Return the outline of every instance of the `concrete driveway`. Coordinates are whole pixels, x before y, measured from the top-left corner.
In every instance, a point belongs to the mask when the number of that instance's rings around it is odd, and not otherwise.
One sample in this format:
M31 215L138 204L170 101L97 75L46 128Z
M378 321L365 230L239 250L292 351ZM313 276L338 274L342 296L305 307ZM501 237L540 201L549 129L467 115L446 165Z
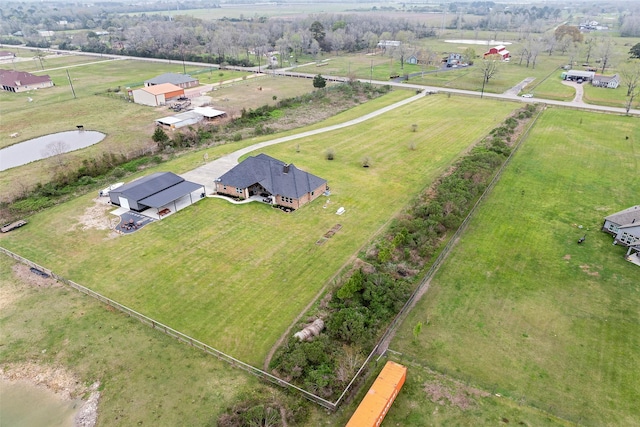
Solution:
M191 171L181 174L185 179L205 186L205 191L208 196L214 192L214 180L218 178L238 164L240 157L265 147L281 143L311 136L339 129L361 123L365 121L383 114L394 109L410 103L425 96L426 91L406 99L355 119L343 123L284 137L274 139L255 144L236 151L207 163Z

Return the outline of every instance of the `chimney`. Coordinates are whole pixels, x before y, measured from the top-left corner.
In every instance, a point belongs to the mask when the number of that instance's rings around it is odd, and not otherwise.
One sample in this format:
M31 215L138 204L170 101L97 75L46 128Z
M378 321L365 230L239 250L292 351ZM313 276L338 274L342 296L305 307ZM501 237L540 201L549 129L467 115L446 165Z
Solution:
M285 164L283 168L283 173L287 174L289 171L289 164Z

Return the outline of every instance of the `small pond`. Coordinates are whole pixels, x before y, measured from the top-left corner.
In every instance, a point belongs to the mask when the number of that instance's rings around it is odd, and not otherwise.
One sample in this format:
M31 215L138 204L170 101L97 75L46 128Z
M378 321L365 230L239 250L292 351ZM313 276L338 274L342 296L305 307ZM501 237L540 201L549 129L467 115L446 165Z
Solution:
M9 146L0 150L0 171L23 165L31 162L88 147L101 141L105 138L105 134L95 131L75 130L46 135L33 139Z

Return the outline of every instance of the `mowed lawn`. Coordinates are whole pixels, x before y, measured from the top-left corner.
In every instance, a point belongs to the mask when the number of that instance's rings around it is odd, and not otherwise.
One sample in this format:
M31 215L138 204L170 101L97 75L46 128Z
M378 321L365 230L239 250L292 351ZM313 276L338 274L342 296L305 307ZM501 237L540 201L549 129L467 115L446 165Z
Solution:
M235 205L219 199L206 199L180 212L130 235L113 238L108 230L84 229L79 219L94 203L92 195L79 198L32 217L29 226L3 237L0 244L75 281L245 361L259 365L276 340L320 290L387 221L447 168L456 157L504 119L518 104L458 97L430 96L357 126L268 148L264 152L327 179L332 193L289 215L261 204ZM320 246L316 242L337 223L343 225L338 233ZM326 161L324 153L329 147L335 152L335 161ZM371 167L363 168L360 163L365 156L370 158ZM339 217L334 213L341 205L347 211ZM171 170L171 163L166 163L161 170Z
M600 230L605 216L640 203L640 129L635 118L547 109L489 197L483 204L458 244L431 283L430 288L407 319L390 347L422 365L519 404L539 409L563 420L586 425L636 426L640 416L640 268L624 260L625 248L612 245L612 237ZM423 418L420 423L404 422L421 413L428 418L436 406L422 393L416 393L419 404L400 394L399 400L407 412L393 414L391 424L425 425ZM454 407L446 406L440 408L454 418L463 413ZM510 419L530 425L537 425L522 413L522 418ZM419 321L424 325L416 339L412 331ZM576 240L586 235L586 241L580 246Z

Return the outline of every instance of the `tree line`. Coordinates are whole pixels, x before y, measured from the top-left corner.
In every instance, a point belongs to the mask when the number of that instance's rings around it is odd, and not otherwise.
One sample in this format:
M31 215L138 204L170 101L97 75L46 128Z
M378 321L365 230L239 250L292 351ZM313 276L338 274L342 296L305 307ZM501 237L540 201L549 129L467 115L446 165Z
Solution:
M517 127L530 120L537 106L529 104L496 128L429 189L419 196L365 252L328 294L317 305L305 321L322 319L327 329L310 340L301 341L292 335L276 353L269 367L279 376L327 399L335 399L351 380L381 335L403 306L434 255L447 239L460 225L472 207L511 152L512 138Z

